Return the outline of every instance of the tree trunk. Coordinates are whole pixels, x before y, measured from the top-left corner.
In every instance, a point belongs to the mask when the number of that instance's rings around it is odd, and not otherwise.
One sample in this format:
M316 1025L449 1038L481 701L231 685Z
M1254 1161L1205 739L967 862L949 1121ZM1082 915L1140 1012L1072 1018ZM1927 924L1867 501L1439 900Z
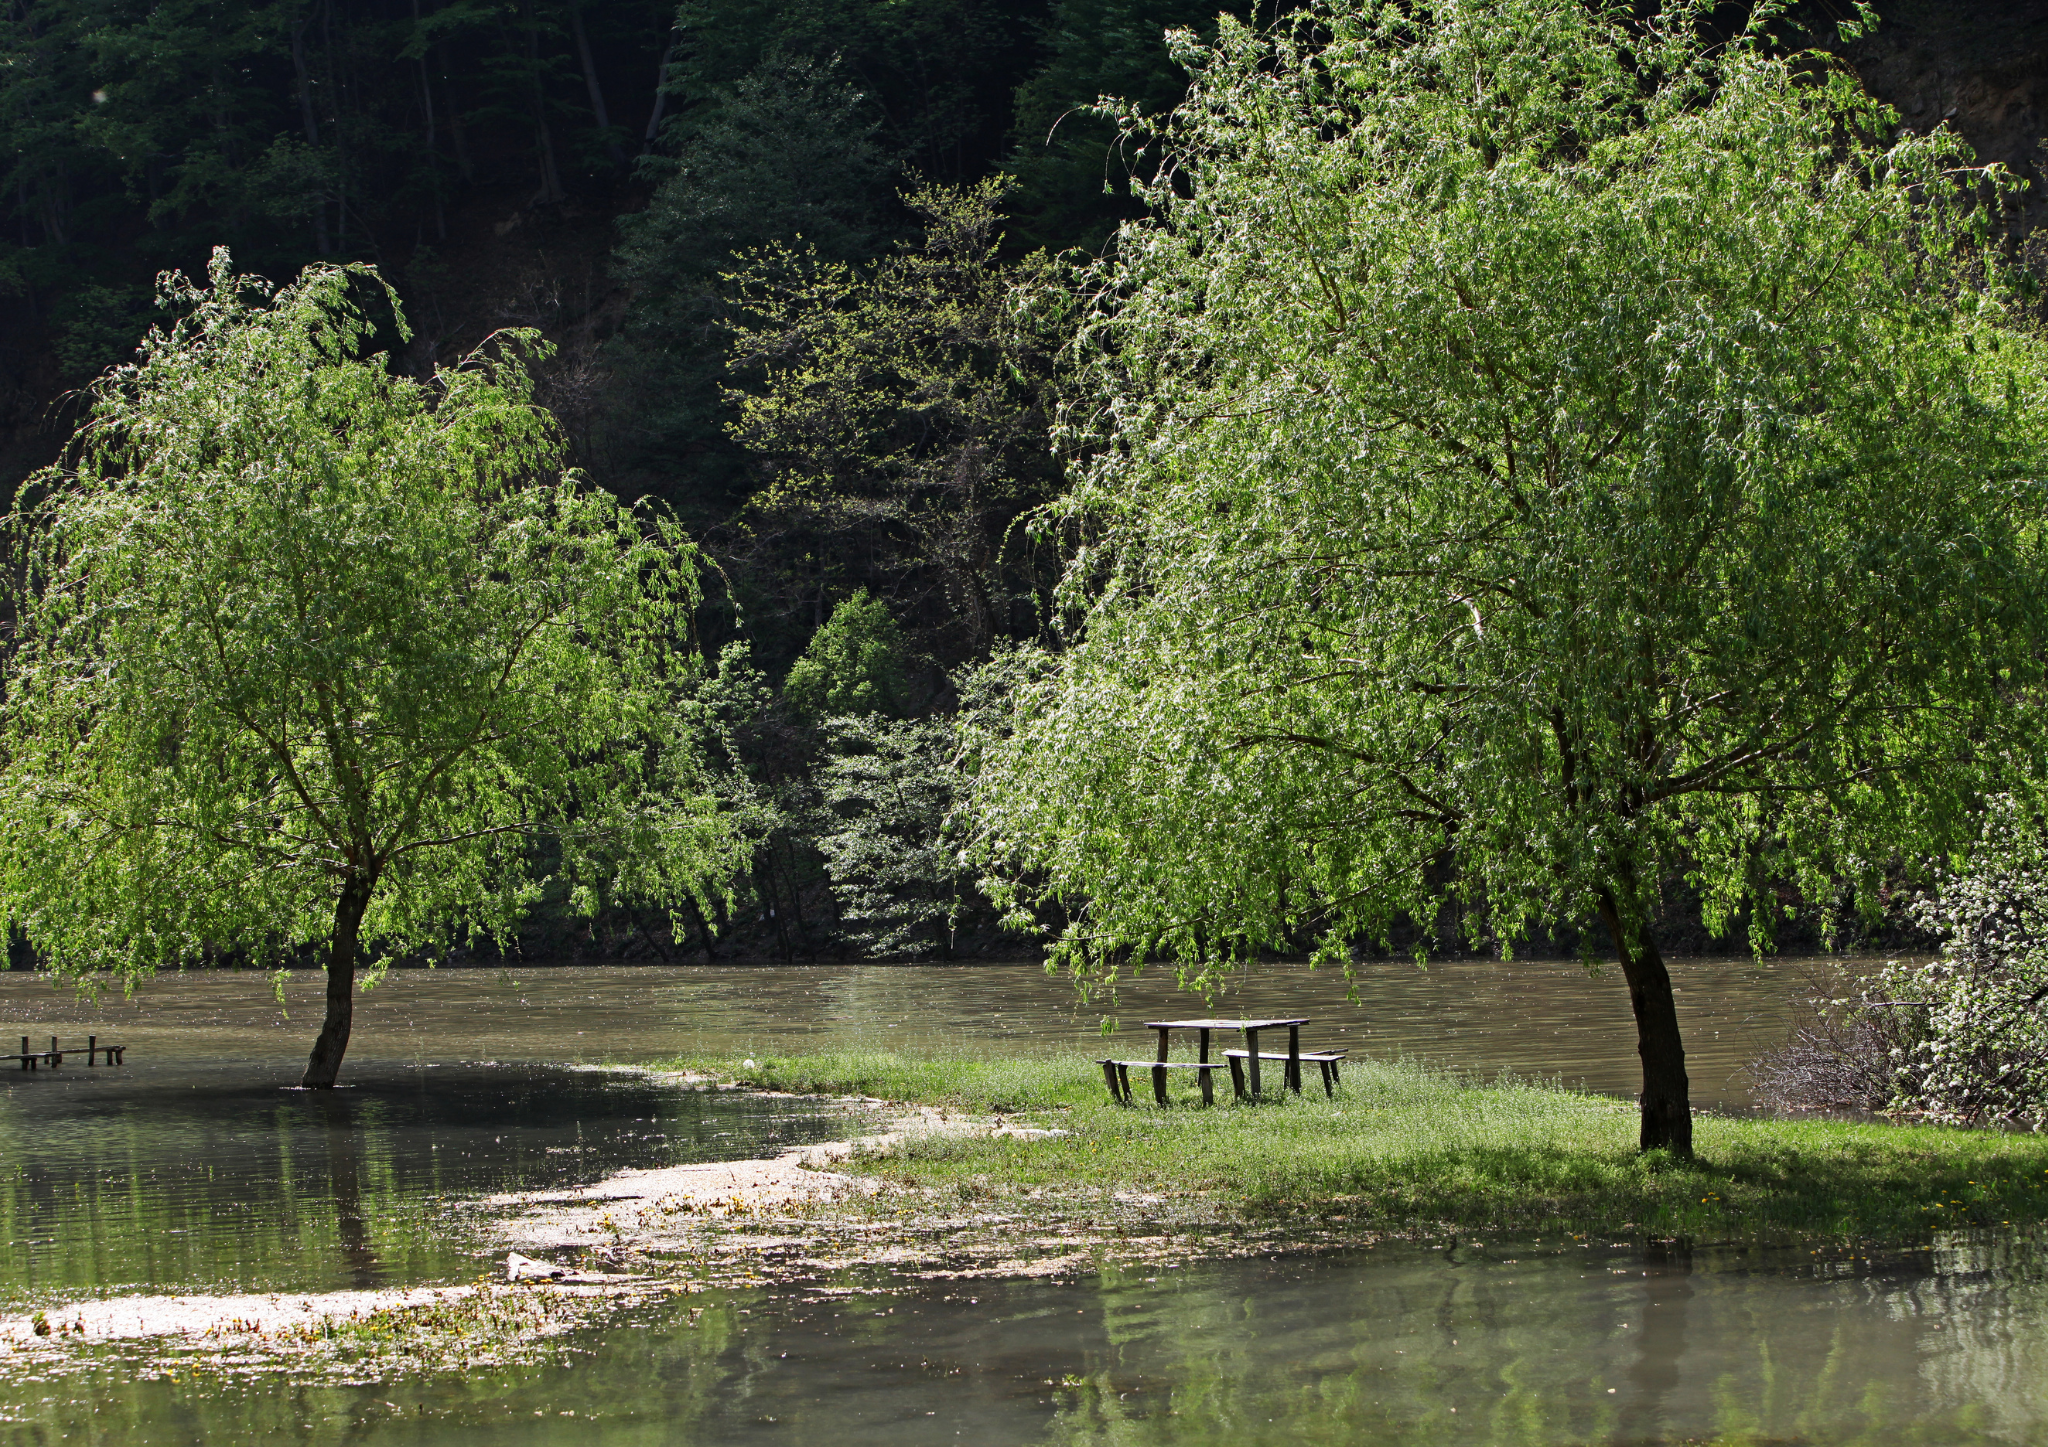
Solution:
M603 143L608 156L615 166L623 166L625 157L612 131L607 109L579 5L572 0L568 11L590 102L596 123L604 138Z
M311 1053L301 1084L302 1088L326 1089L333 1088L349 1041L352 1025L353 986L361 923L375 886L373 881L352 875L344 884L337 902L327 970L326 1011L323 1026Z
M1603 890L1599 909L1614 941L1627 984L1638 1033L1637 1047L1643 1070L1643 1087L1640 1099L1640 1148L1645 1151L1662 1148L1685 1160L1692 1157L1692 1125L1688 1080L1671 979L1647 921L1635 927L1625 925L1614 895Z
M319 149L319 129L310 89L310 79L305 58L304 39L305 30L313 22L311 13L293 32L291 47L303 127L308 147L314 150ZM314 216L316 255L326 255L330 250L324 198L315 201Z
M658 137L665 110L667 95L665 87L667 71L680 41L680 36L673 36L658 66L656 83L650 116L645 129L643 151L650 149Z

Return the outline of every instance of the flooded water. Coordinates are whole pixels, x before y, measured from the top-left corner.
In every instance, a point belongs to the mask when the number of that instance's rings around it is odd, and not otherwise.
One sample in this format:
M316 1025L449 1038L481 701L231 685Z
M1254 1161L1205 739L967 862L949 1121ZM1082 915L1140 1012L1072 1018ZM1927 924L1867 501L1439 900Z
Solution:
M1099 1045L1105 1010L1150 1050L1144 1019L1216 1013L1157 972L1124 985L1115 1004L1081 1005L1070 982L1023 964L958 966L660 967L399 971L358 1002L350 1062L642 1061L688 1053L720 1054L850 1048L1037 1054ZM1270 965L1246 977L1220 1006L1233 1014L1312 1016L1303 1040L1377 1054L1414 1056L1490 1077L1503 1069L1628 1096L1640 1086L1632 1019L1618 972L1595 978L1575 962L1372 963L1359 970L1352 999L1340 973ZM88 1007L33 976L0 974L0 1038L99 1035L133 1045L132 1061L211 1057L262 1062L275 1078L291 1077L318 1026L322 984L316 972L297 973L280 1010L263 975L215 972L163 978L131 999ZM1745 1065L1780 1040L1812 961L1681 960L1673 965L1696 1105L1741 1108L1751 1101Z
M622 1168L755 1157L846 1133L845 1116L805 1103L732 1092L680 1091L640 1077L539 1065L404 1067L371 1063L352 1070L348 1088L327 1093L280 1089L275 1071L255 1062L152 1060L138 1049L125 1067L0 1074L0 1185L0 1308L29 1309L88 1296L149 1292L312 1291L466 1281L483 1269L479 1248L456 1228L452 1202L500 1191L546 1189L594 1181Z
M104 1345L72 1372L0 1367L0 1445L263 1442L394 1444L1018 1443L1261 1443L2040 1442L2048 1429L2048 1274L2032 1239L1949 1239L1930 1247L1835 1254L1705 1247L1689 1253L1618 1240L1381 1246L1333 1256L1214 1260L1066 1280L929 1280L875 1266L802 1286L716 1292L633 1307L546 1361L344 1385L265 1376L225 1382L139 1369L151 1347ZM134 1001L85 1006L23 976L0 976L0 1037L97 1034L129 1045L129 1065L0 1075L0 1311L142 1292L304 1291L469 1280L485 1265L451 1203L488 1192L590 1181L622 1167L760 1155L844 1132L847 1122L816 1103L699 1091L584 1067L667 1055L847 1046L1038 1053L1094 1042L1098 1014L1028 967L652 969L405 972L364 1000L342 1092L289 1090L316 1019L317 981L294 980L282 1012L257 977L203 974L159 982ZM1627 1092L1634 1066L1620 984L1565 964L1375 968L1349 1002L1338 979L1291 969L1262 972L1228 1008L1309 1014L1312 1036L1490 1074L1504 1068ZM1743 1105L1741 1062L1781 1035L1796 974L1690 961L1677 968L1700 1098ZM1127 1023L1196 1007L1156 983L1125 991L1116 1013Z
M1967 1244L1879 1261L1717 1252L1683 1258L1601 1243L1546 1243L1482 1251L1387 1247L1338 1258L1217 1262L1064 1283L1033 1281L890 1285L834 1296L799 1290L738 1293L649 1308L579 1340L562 1363L346 1387L284 1388L272 1381L220 1388L132 1377L115 1358L91 1374L14 1387L0 1442L494 1444L824 1443L908 1447L924 1444L1436 1443L1863 1442L2038 1442L2048 1429L2048 1292L2033 1262L1991 1261Z

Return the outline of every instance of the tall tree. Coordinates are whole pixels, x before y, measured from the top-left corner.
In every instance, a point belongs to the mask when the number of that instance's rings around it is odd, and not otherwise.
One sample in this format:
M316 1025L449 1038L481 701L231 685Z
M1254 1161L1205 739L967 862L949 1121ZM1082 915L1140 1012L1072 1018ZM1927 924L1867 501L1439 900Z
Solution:
M1071 648L1018 666L1013 709L986 737L979 803L988 848L1017 875L1012 904L1049 893L1079 911L1059 948L1081 968L1167 952L1202 980L1309 925L1329 958L1464 896L1504 947L1541 922L1604 924L1627 984L1642 1065L1641 1145L1690 1152L1689 1086L1671 982L1652 928L1661 884L1687 871L1717 932L1745 912L1762 948L1788 881L1817 899L1846 881L1871 899L1887 860L1929 855L1958 839L1987 773L2036 762L2048 585L2044 353L1985 238L2007 181L1945 132L1915 137L1826 58L1776 51L1769 4L1734 38L1710 38L1707 0L1669 0L1654 14L1580 0L1481 0L1435 7L1359 0L1321 5L1266 33L1226 20L1213 47L1179 42L1196 83L1172 122L1152 220L1124 227L1087 342L1092 391L1072 421L1095 458L1062 514L1085 542L1065 582Z
M234 273L217 251L206 288L168 277L162 303L183 318L147 337L139 361L106 374L67 465L41 473L12 521L24 568L0 725L0 914L62 975L135 978L231 952L253 959L325 947L328 1007L303 1083L331 1087L347 1047L360 950L434 950L466 935L505 937L551 875L588 911L618 896L674 907L709 900L735 867L732 831L705 783L687 699L697 664L682 642L697 595L695 555L672 526L557 474L558 442L532 400L517 335L424 385L391 373L350 290L378 285L367 268L314 267L282 290Z
M762 483L748 510L758 562L811 572L821 590L849 579L881 583L900 600L947 663L984 657L993 637L1035 625L1034 575L1003 543L1019 514L1051 495L1059 477L1048 444L1050 379L1065 312L1018 306L1019 296L1059 295L1043 252L1013 263L1002 258L1001 177L971 188L927 187L905 194L905 204L924 224L924 237L862 267L785 246L752 250L732 271L731 367L748 389L731 389L732 433L758 459ZM788 599L802 598L802 575L775 590Z

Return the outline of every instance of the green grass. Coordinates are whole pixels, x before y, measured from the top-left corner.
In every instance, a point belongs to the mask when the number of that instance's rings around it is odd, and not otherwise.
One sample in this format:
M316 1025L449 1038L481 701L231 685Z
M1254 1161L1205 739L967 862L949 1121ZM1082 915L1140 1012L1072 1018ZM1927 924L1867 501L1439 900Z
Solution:
M1180 1081L1169 1108L1111 1106L1096 1066L1089 1059L924 1059L888 1054L817 1054L756 1059L687 1059L674 1065L762 1087L799 1093L856 1094L977 1113L1021 1115L1072 1133L1043 1139L932 1136L865 1160L859 1169L907 1185L1003 1190L1197 1192L1252 1217L1338 1221L1364 1229L1488 1229L1650 1234L1704 1240L1844 1239L1908 1243L1957 1227L2032 1226L2048 1219L2048 1137L1910 1125L1700 1117L1692 1163L1635 1150L1636 1110L1626 1102L1513 1080L1480 1085L1413 1064L1354 1061L1335 1100L1325 1101L1311 1071L1306 1096L1203 1110Z

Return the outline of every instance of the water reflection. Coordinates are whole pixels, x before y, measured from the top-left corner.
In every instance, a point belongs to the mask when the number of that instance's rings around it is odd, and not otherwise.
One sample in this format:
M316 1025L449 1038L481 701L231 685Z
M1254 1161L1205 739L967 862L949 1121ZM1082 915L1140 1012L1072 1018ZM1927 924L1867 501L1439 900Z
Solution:
M2010 1256L1994 1270L1943 1271L1939 1253L1817 1264L1806 1253L1654 1252L1602 1243L1527 1243L1444 1251L1389 1246L1339 1259L1246 1260L1103 1274L1077 1283L873 1281L850 1294L770 1290L645 1309L553 1364L281 1393L270 1381L219 1388L136 1380L111 1356L96 1375L15 1388L4 1399L16 1442L47 1442L90 1427L94 1440L525 1444L823 1442L900 1447L967 1441L992 1444L1371 1443L1628 1443L1696 1440L2034 1442L2048 1431L2048 1402L2036 1388L2048 1363L2048 1296L2039 1270Z
M342 1260L346 1263L348 1285L358 1288L372 1288L380 1278L376 1254L364 1208L361 1183L365 1150L365 1133L356 1118L357 1096L349 1091L308 1092L325 1127L329 1191L334 1207Z
M1687 1354L1688 1307L1692 1299L1692 1249L1687 1243L1654 1243L1644 1253L1635 1329L1636 1355L1628 1369L1629 1399L1620 1421L1624 1436L1652 1437L1681 1382L1681 1365Z
M462 1232L452 1202L500 1190L549 1188L599 1178L621 1168L765 1154L844 1133L846 1118L811 1104L724 1092L683 1091L642 1078L551 1066L360 1068L348 1089L322 1093L278 1088L249 1066L159 1061L108 1072L41 1072L31 1086L0 1093L0 1302L42 1305L88 1293L153 1290L311 1290L464 1279L475 1274L477 1246Z

